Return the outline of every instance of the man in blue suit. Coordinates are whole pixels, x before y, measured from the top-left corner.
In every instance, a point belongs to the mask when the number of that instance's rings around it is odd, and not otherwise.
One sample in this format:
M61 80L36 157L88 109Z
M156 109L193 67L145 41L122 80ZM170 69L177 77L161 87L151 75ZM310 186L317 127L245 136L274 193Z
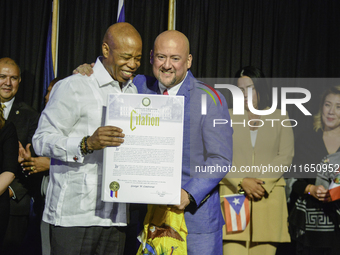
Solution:
M213 91L200 81L196 80L190 71L192 57L189 53L189 42L186 36L178 31L169 30L162 33L156 38L153 49L150 54L150 62L153 66L153 73L156 78L140 75L136 76L134 81L139 93L181 95L185 97L185 108L183 150L181 204L176 207L181 210L185 210L185 218L188 231L187 241L188 253L193 255L202 254L222 254L222 228L224 221L221 213L218 189L218 184L227 172L219 171L217 166L226 167L231 165L232 157L232 128L228 125L214 125L214 119L222 119L230 121L227 104L223 96L219 93L214 95L219 104L215 104L212 98L207 95L206 109L207 115L201 115L202 94L207 94L205 90L209 90L213 95ZM208 170L211 166L215 167L216 172L211 174ZM217 94L221 100L217 100Z

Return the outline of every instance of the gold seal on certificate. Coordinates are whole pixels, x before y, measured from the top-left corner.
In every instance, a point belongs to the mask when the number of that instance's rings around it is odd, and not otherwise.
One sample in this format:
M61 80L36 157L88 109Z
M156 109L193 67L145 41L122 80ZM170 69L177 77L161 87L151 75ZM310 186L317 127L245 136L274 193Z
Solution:
M119 190L120 186L118 182L114 181L112 182L111 182L109 187L111 188L109 189L115 192Z
M142 99L142 104L146 107L150 105L151 104L151 100L147 97L146 97Z
M110 183L109 187L111 191L111 197L113 197L113 192L115 192L115 196L117 199L118 195L118 191L120 187L120 184L118 182L114 181Z

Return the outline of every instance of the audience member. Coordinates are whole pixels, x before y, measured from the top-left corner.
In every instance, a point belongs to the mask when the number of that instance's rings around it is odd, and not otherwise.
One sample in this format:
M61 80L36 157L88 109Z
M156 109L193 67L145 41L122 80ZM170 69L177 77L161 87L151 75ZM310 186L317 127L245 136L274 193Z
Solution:
M290 242L287 223L288 216L285 193L285 182L282 176L284 172L270 172L266 173L256 172L249 172L242 174L241 167L250 166L286 166L290 165L294 154L294 141L293 132L291 127L282 127L280 122L284 119L289 119L288 114L281 116L280 110L276 110L271 114L265 116L265 119L275 119L280 121L264 123L262 117L251 112L247 104L251 98L254 109L261 110L268 109L271 105L271 88L264 78L263 72L254 67L249 66L241 69L236 73L237 83L237 87L244 93L245 115L235 115L232 109L230 111L234 131L233 138L233 165L238 171L234 178L229 174L224 178L220 187L220 191L221 195L227 195L240 193L244 192L250 200L250 208L251 210L250 221L245 230L239 233L228 233L224 227L223 232L223 250L224 254L236 254L240 255L245 254L275 254L277 244L281 242Z
M296 254L310 255L323 254L339 254L339 250L336 245L339 239L340 211L339 213L340 204L339 200L331 202L327 185L320 185L316 183L317 175L318 171L307 171L302 178L297 180L293 185L293 193L299 197L291 213L289 223L291 236L296 242ZM322 96L319 111L314 117L313 129L311 128L307 130L299 137L296 143L296 155L294 159L294 164L297 168L303 165L303 169L310 169L314 165L316 169L329 160L329 158L340 154L340 86L328 88ZM339 160L335 163L340 164Z
M4 253L19 255L20 254L27 254L27 247L23 244L28 228L30 211L32 202L31 197L36 197L38 201L38 193L42 176L41 175L31 176L27 176L23 173L19 164L17 164L18 170L15 180L10 185L9 190L9 194L11 198L10 203L10 216L4 243ZM29 106L23 102L18 102L15 97L21 81L21 74L20 69L16 62L9 58L0 58L0 72L2 76L7 77L6 79L1 79L1 84L0 95L1 101L4 106L3 112L6 122L12 122L16 128L19 141L24 146L31 142L34 133L38 123L39 118L39 114ZM40 243L36 244L34 238L31 238L28 245L40 246ZM35 155L33 150L31 150L32 155Z

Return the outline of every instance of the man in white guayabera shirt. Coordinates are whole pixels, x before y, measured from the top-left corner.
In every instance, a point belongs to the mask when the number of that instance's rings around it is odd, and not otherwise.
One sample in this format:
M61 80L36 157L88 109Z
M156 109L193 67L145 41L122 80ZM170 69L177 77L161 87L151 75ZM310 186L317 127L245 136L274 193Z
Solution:
M122 203L110 203L102 202L100 198L100 192L103 161L103 148L110 146L119 146L123 141L124 134L120 128L109 126L102 127L103 107L106 103L108 93L138 93L130 78L139 66L142 52L142 40L136 29L128 23L116 23L108 28L103 40L102 49L103 56L98 58L94 67L94 76L73 75L57 83L52 92L48 103L40 118L39 125L33 139L33 145L37 154L52 158L50 170L50 183L48 188L43 220L50 224L52 254L123 254L125 238L125 227L127 223L127 205Z

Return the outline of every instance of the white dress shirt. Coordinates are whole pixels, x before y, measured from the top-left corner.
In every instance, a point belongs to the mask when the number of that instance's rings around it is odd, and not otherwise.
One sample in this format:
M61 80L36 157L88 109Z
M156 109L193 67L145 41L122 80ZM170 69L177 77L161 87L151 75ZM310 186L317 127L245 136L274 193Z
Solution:
M107 105L107 93L138 93L136 88L129 80L121 90L118 82L113 80L102 64L99 57L93 69L94 74L90 76L73 75L57 83L51 92L50 99L40 118L38 127L33 138L33 146L37 154L51 158L50 181L47 192L46 203L43 218L45 222L58 226L125 226L127 222L127 205L123 203L109 203L101 201L101 192L103 157L103 150L97 150L93 153L83 157L80 152L79 144L84 136L92 135L102 124L103 107Z

